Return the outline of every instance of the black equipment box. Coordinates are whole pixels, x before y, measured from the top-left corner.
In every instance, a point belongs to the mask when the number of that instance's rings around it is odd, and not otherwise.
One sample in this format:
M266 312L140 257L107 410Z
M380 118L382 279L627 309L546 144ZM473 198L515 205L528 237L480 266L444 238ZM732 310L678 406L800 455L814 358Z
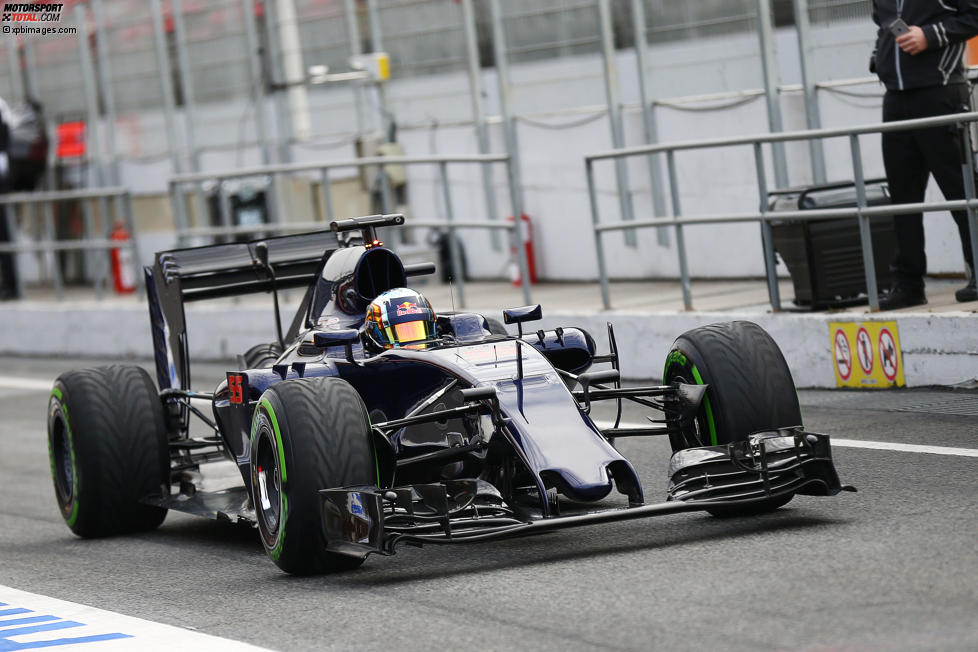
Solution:
M796 305L813 309L840 307L868 303L865 275L857 218L853 217L818 220L788 220L772 222L774 248L788 268L794 287ZM853 181L773 191L768 195L769 209L775 211L823 209L857 206L856 190ZM893 218L889 215L869 218L878 288L889 288L891 277L889 267L894 248ZM890 200L885 179L866 180L867 205L874 206L889 204Z

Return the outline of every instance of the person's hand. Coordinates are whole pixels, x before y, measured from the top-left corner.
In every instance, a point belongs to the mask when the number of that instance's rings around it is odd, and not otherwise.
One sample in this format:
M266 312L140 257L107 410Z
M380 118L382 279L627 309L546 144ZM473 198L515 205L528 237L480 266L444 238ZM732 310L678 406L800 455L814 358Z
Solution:
M926 36L920 26L909 26L909 32L898 37L896 40L897 45L905 52L911 55L915 55L926 50L928 44Z

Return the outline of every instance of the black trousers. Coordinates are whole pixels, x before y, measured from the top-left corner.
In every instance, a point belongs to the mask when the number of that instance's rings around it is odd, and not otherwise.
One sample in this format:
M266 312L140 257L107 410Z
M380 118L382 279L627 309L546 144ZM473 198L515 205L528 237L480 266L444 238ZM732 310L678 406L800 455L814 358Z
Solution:
M9 296L15 296L17 293L17 273L15 260L13 253L0 253L0 295ZM0 206L0 243L7 244L12 242L13 238L13 234L8 232L8 226L6 218L8 206Z
M933 174L946 200L964 199L962 136L957 126L949 126L888 133L882 134L882 151L890 195L894 204L923 202L929 174ZM942 115L970 110L969 87L963 84L898 91L886 90L883 105L883 118L885 122ZM896 249L891 268L896 283L922 288L926 268L925 241L922 213L894 216ZM956 211L951 214L957 224L966 264L973 269L973 255L970 245L966 211Z

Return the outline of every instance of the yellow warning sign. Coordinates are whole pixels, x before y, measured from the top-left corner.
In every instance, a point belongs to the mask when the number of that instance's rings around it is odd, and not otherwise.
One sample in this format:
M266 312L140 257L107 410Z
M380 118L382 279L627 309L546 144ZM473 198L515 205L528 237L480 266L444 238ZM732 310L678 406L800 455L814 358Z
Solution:
M864 322L829 322L830 338L836 382L838 387L881 388L905 385L903 365L897 323L893 321L868 321Z

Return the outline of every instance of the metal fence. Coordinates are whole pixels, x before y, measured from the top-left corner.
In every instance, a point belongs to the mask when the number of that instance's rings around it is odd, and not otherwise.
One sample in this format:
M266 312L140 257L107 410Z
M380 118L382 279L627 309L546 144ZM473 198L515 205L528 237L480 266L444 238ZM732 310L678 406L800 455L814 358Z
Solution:
M606 110L584 107L594 115L572 120L568 125L607 117L614 147L624 146L623 109L617 83L616 50L634 46L639 64L640 104L646 143L658 142L655 106L678 106L653 96L647 45L740 32L759 35L762 47L749 55L764 83L772 132L781 130L776 73L771 72L772 24L783 24L793 7L804 9L812 24L866 17L870 2L860 0L460 0L294 0L298 40L283 42L280 29L291 18L278 14L280 2L243 0L91 0L75 5L72 21L83 11L79 35L23 42L24 70L15 72L20 55L10 40L6 53L7 66L0 65L0 86L6 94L4 72L15 96L21 87L42 100L55 120L84 117L91 128L88 156L101 173L91 176L97 184L121 184L118 168L100 160L170 158L175 172L200 171L202 150L235 150L242 165L244 148L261 145L263 163L293 160L290 146L301 144L290 122L295 114L284 98L304 82L287 82L283 72L288 57L300 53L302 65L327 64L334 71L345 71L354 52L383 48L391 53L395 78L469 68L471 109L481 153L490 152L489 126L481 68L496 66L505 143L516 179L521 178L515 120L522 117L512 96L522 91L509 80L508 63L601 52L604 66L591 65L589 74L604 84ZM403 112L410 102L386 106L354 92L354 102L335 101L333 89L316 94L329 97L334 113L313 121L314 135L336 137L335 147L349 148L364 130L362 119L355 132L348 121L336 132L333 115ZM666 214L660 156L649 156L655 215ZM814 83L809 76L803 85L810 128L819 126ZM618 166L622 215L633 217L626 168ZM514 213L523 213L519 182L512 188ZM487 198L493 185L488 163L483 163ZM818 174L822 154L813 145L812 168ZM454 104L465 101L465 90L452 89ZM738 48L751 49L751 39L740 39ZM803 25L798 24L799 41L805 40ZM581 91L591 98L594 88ZM501 214L490 205L493 218Z
M104 187L81 190L0 194L0 206L4 206L10 235L21 231L15 228L17 221L31 221L38 236L34 238L13 236L9 244L0 243L0 253L19 255L34 253L44 259L58 300L63 299L64 285L58 252L83 252L84 275L92 274L97 299L101 299L110 274L110 250L122 249L127 251L135 285L142 286L142 276L140 259L135 230L130 191L122 187ZM59 222L72 217L70 212L61 213L55 210L58 204L75 201L80 207L82 219L81 231L74 237L59 237ZM126 240L112 239L113 222L121 219L131 236ZM108 199L113 199L117 212L114 221L108 207ZM22 280L18 273L18 293L23 296ZM94 199L98 208L94 210L91 203ZM104 255L96 256L101 251Z
M522 243L524 239L522 220L502 221L489 214L489 220L455 220L448 170L449 164L505 164L510 198L514 215L520 214L516 207L516 179L510 156L503 154L408 157L376 157L295 164L281 164L206 173L176 175L169 180L171 204L179 243L183 244L190 238L201 236L211 238L244 234L298 232L324 228L336 215L333 209L330 188L330 171L340 169L378 168L378 175L384 176L383 166L433 165L438 167L445 213L445 221L423 220L409 220L407 226L447 229L451 259L460 307L466 306L465 285L462 260L455 233L457 229L509 230L514 242ZM274 196L270 199L270 223L262 225L233 225L226 182L251 177L267 177L271 179L269 188L275 188L281 176L317 172L320 180L320 198L325 208L325 222L284 222ZM186 186L197 192L202 183L213 184L216 190L221 225L214 227L191 226L186 207ZM531 297L526 251L523 246L513 246L514 262L519 270L524 300L530 305Z
M603 305L607 310L612 307L602 239L603 234L611 231L644 228L674 228L685 310L693 310L689 272L683 234L683 226L756 222L760 224L769 297L772 308L777 312L782 308L776 273L776 261L770 222L777 220L795 220L800 221L852 217L858 220L868 299L872 311L879 311L879 298L869 220L872 216L887 216L955 210L967 210L971 249L978 253L978 203L976 199L974 159L969 128L963 126L978 121L978 111L928 118L891 122L846 128L822 129L707 140L681 142L664 145L625 148L592 154L585 157L586 172ZM959 200L868 207L859 135L871 134L941 126L958 125L964 144L962 169L966 198ZM848 137L858 205L852 208L818 209L798 211L772 211L768 209L768 186L763 144L774 145L790 141L810 141L838 137ZM760 208L759 212L690 216L682 216L675 157L677 152L699 149L729 147L752 146L754 155ZM601 223L593 167L594 161L605 160L619 161L631 156L647 156L651 154L665 154L673 217L669 220L642 220Z

